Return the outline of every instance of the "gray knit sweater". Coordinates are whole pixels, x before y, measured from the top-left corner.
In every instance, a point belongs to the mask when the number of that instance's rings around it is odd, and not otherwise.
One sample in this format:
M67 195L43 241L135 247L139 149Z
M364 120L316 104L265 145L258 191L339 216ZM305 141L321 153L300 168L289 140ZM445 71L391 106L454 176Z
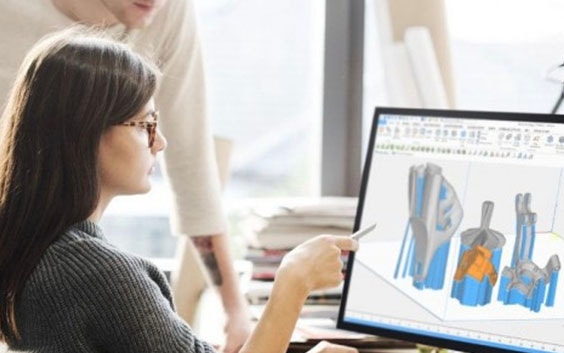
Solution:
M151 263L143 259L121 251L107 242L98 226L94 223L86 221L73 226L50 246L26 284L17 303L16 318L22 339L10 346L10 351L20 351L48 353L111 352L158 353L185 352L215 352L211 346L197 339L190 328L174 311L170 289L163 274Z

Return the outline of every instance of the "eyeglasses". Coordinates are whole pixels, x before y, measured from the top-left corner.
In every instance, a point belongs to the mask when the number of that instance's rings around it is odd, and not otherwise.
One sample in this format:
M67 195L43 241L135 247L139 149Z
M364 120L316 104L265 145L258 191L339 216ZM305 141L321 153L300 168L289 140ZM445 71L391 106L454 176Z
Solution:
M159 111L152 111L148 113L143 117L151 116L153 119L153 121L129 121L117 124L123 126L133 126L143 128L145 128L147 131L149 139L148 142L148 147L151 148L153 147L156 137L156 132L159 114Z

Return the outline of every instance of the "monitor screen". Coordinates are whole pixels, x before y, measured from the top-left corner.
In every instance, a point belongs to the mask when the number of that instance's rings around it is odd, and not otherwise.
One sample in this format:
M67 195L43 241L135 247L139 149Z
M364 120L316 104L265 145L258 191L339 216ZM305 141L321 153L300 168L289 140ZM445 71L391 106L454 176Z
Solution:
M375 223L377 227L360 240L360 250L349 255L343 295L337 327L469 352L564 352L564 279L559 279L564 252L564 118L556 115L411 109L376 108L365 164L355 226L357 230Z

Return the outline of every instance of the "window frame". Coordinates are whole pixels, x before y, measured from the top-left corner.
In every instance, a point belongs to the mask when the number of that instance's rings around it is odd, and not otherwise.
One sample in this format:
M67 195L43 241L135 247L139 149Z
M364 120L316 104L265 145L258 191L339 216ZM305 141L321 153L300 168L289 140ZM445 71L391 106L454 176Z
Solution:
M359 191L362 164L361 159L362 151L363 91L364 61L364 34L365 0L352 0L348 1L328 0L325 7L325 39L323 96L321 146L321 196L357 196Z

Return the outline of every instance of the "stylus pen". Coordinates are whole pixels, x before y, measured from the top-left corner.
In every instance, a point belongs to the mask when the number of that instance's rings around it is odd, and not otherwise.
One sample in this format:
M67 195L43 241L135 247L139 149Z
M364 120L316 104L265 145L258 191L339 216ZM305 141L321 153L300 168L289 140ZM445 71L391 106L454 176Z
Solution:
M374 224L359 230L352 234L351 237L352 238L358 241L359 240L363 237L369 233L376 227L377 223L374 223Z

